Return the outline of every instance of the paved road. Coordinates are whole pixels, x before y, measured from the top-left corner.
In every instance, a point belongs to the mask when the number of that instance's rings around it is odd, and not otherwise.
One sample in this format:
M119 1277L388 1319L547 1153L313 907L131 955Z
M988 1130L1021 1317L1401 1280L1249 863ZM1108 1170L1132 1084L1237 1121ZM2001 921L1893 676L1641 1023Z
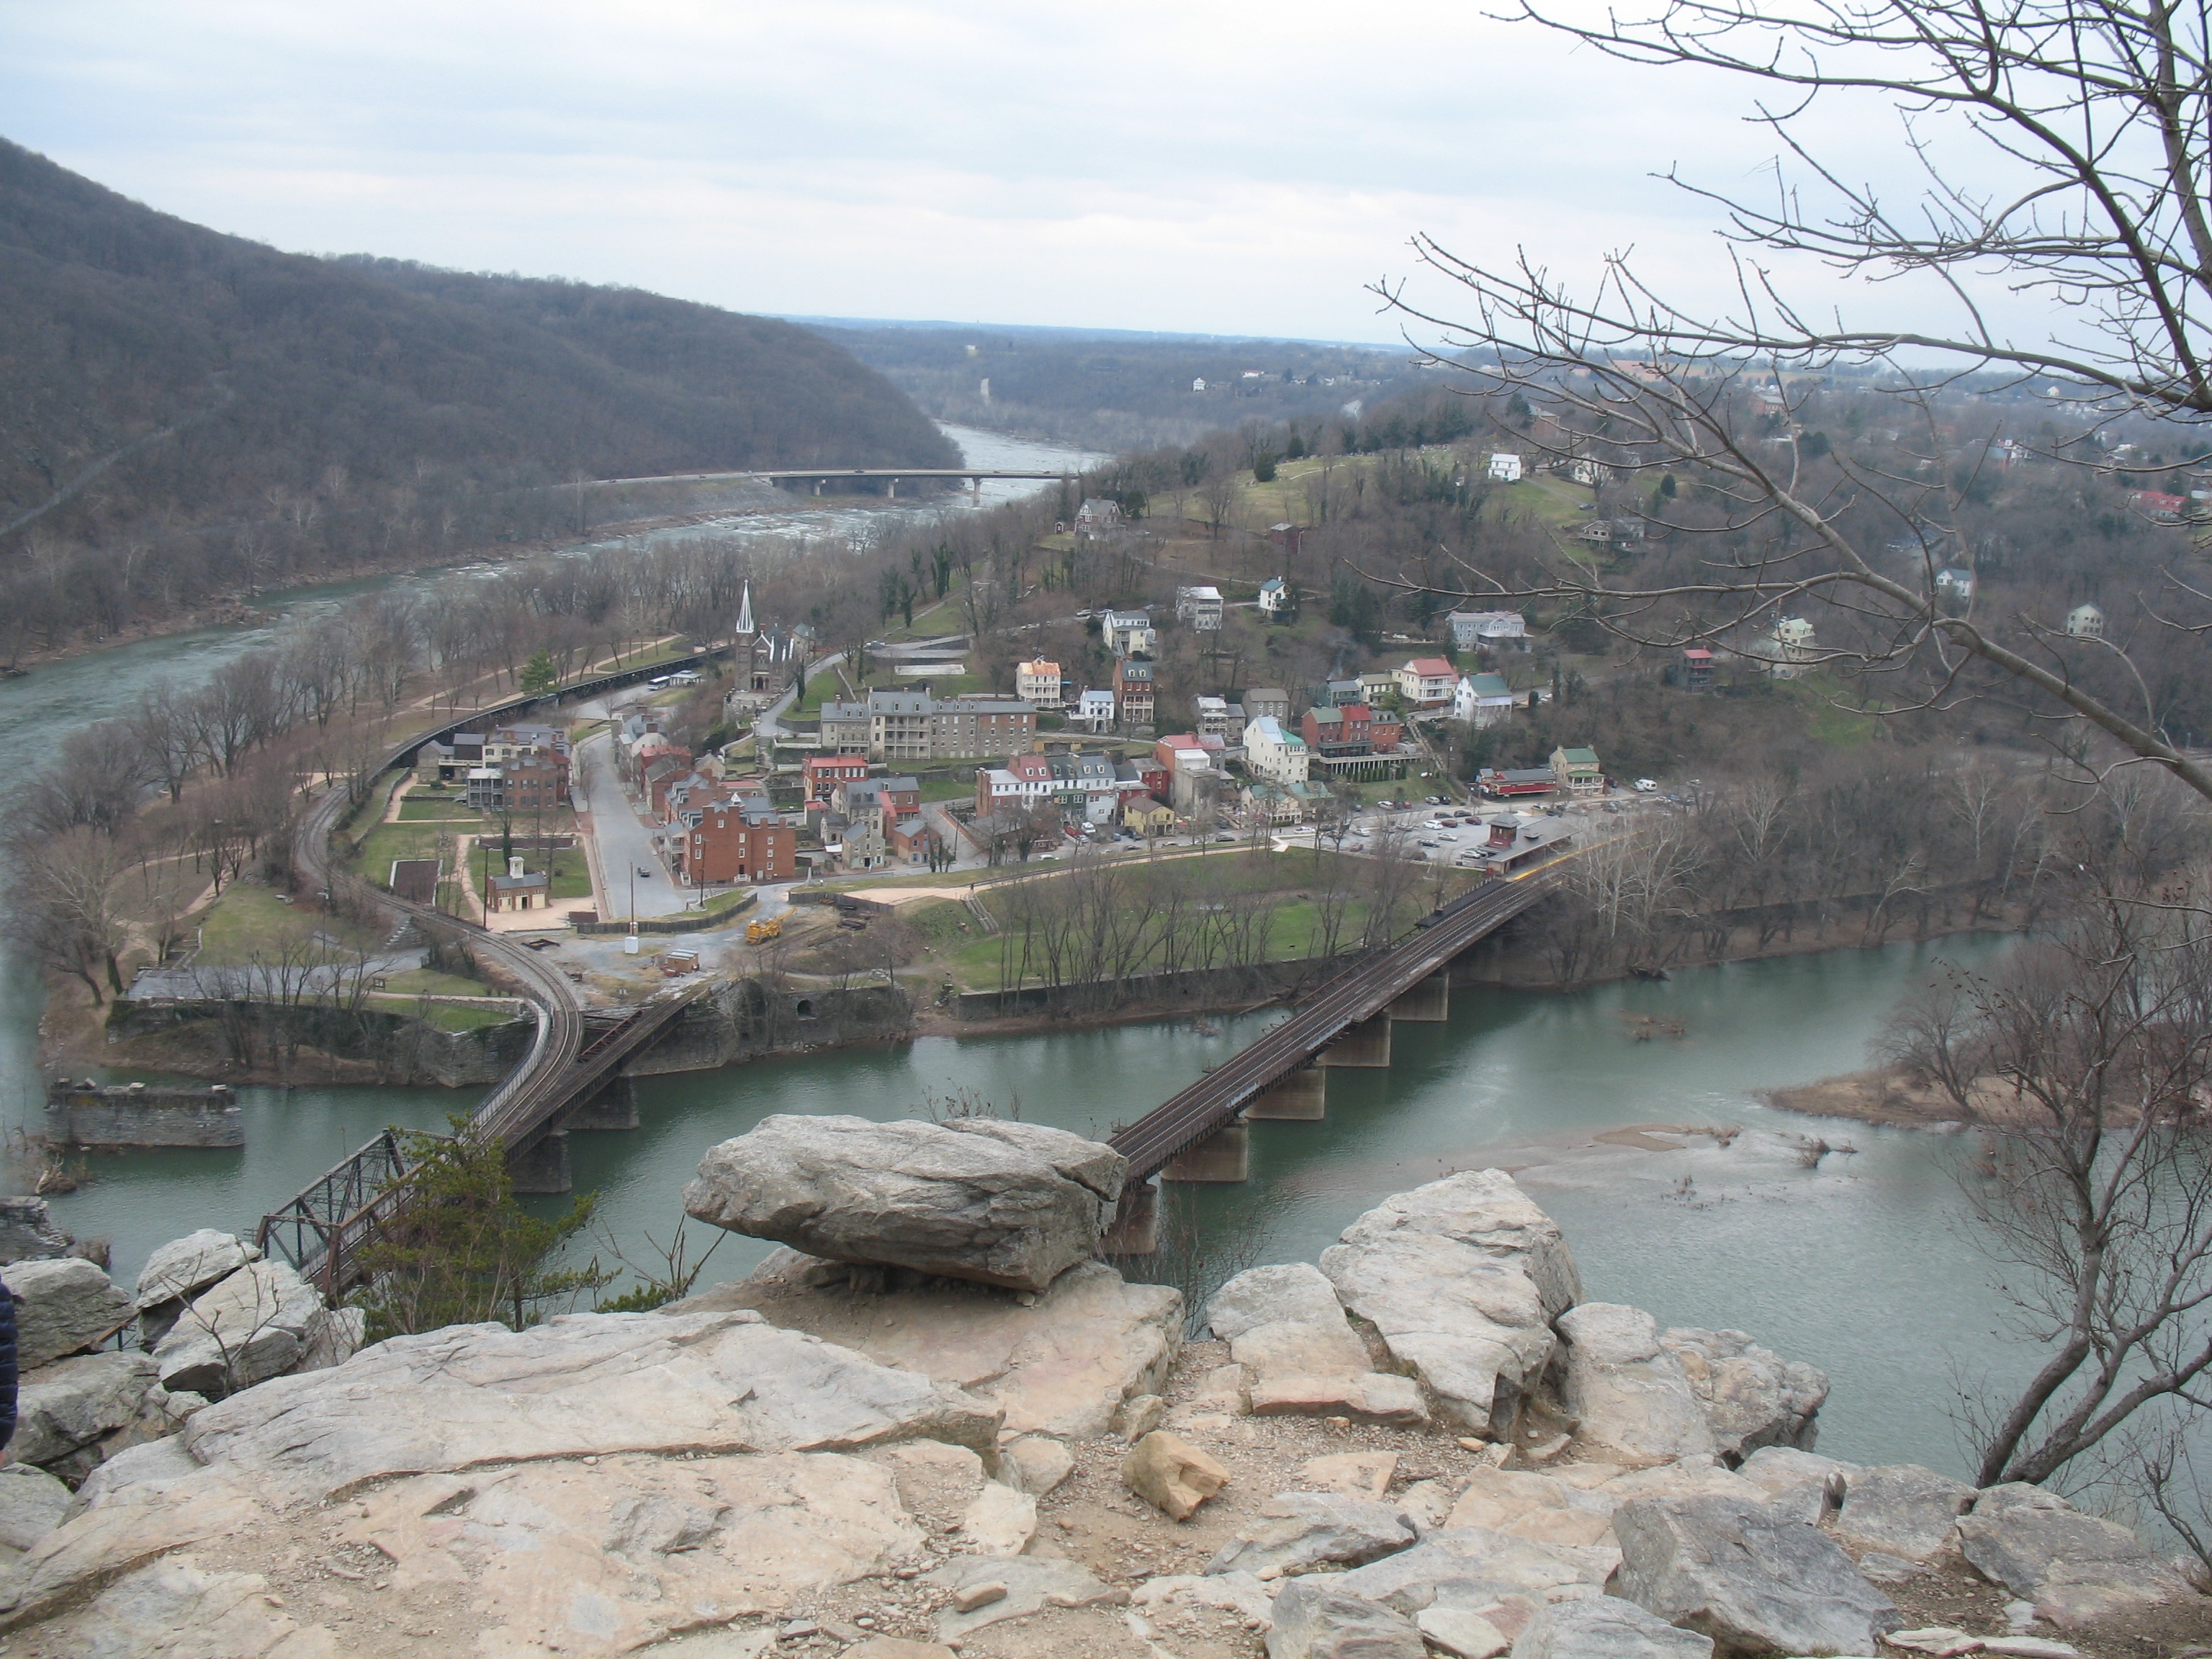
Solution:
M575 750L575 769L582 783L603 878L610 889L601 896L606 908L605 920L665 916L686 908L690 891L673 880L652 842L656 831L641 819L614 771L611 732L603 732L586 739ZM653 872L649 877L635 875L640 868Z

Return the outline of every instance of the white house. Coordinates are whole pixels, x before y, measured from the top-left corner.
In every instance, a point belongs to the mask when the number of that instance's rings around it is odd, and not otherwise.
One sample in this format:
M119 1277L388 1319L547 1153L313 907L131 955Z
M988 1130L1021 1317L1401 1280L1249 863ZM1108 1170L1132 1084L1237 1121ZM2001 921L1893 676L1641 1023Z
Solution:
M1934 586L1938 596L1965 601L1972 599L1977 580L1972 571L1955 567L1948 567L1938 571L1934 579Z
M1808 671L1814 658L1813 624L1806 618L1784 617L1777 621L1769 646L1771 677L1779 679L1794 679Z
M1522 481L1523 474L1522 456L1514 453L1498 453L1489 455L1486 477L1492 482L1516 483Z
M1445 659L1433 657L1412 659L1395 671L1395 687L1403 703L1410 708L1436 707L1452 702L1457 674L1452 665Z
M1223 624L1224 601L1218 588L1212 586L1185 586L1178 587L1176 596L1176 617L1194 631L1218 631Z
M1063 702L1063 682L1061 666L1055 661L1040 659L1017 665L1017 695L1018 698L1042 706L1058 708Z
M1076 704L1075 718L1097 732L1104 732L1112 728L1115 717L1115 693L1110 690L1084 690Z
M2094 602L2084 602L2069 612L2065 620L2065 632L2071 636L2092 639L2102 639L2105 635L2106 623L2106 614Z
M1122 517L1119 503L1110 500L1094 498L1084 501L1078 511L1075 526L1078 533L1094 534L1119 527Z
M1516 700L1504 677L1492 672L1462 677L1457 683L1452 704L1455 719L1478 727L1486 727L1510 719Z
M1455 648L1528 649L1527 620L1520 612L1512 611L1453 611L1446 617Z
M1263 616L1272 619L1287 615L1292 608L1292 596L1286 582L1281 578L1272 578L1261 585L1258 593L1258 609Z
M1302 737L1284 730L1279 721L1272 714L1255 720L1247 727L1244 734L1245 765L1254 775L1280 785L1309 781L1310 754Z
M1201 377L1194 377L1192 385L1192 389L1194 393L1203 393L1206 389L1206 381Z
M1101 628L1109 651L1117 655L1151 656L1156 647L1157 633L1147 613L1141 611L1119 611L1109 609L1102 613Z

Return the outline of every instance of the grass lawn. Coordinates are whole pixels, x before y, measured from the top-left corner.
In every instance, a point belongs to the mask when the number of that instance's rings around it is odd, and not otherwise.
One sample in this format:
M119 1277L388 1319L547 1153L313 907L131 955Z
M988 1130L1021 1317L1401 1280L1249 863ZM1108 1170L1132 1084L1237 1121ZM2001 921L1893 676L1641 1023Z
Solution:
M925 803L961 799L972 797L975 792L975 786L972 780L947 779L923 781L920 786L920 798Z
M520 850L526 873L550 873L550 894L554 900L587 897L592 891L587 863L583 848L576 847L548 854L525 849ZM498 834L489 830L471 854L469 878L481 898L488 893L488 877L505 874L507 866L500 856Z
M483 815L468 808L464 798L449 796L426 797L417 793L411 793L400 802L398 817L401 823L424 822L450 822L465 823L473 827L482 822Z
M1836 705L1856 701L1844 686L1830 676L1815 674L1796 681L1778 683L1776 687L1798 702L1804 710L1808 734L1822 743L1836 749L1851 748L1872 738L1881 723L1881 714Z
M381 929L359 927L339 918L287 905L267 885L240 882L227 888L210 908L204 921L199 961L207 964L230 965L246 963L258 956L267 960L289 943L302 943L319 932L349 949L375 950L384 942Z
M419 1012L434 1029L453 1033L461 1033L506 1024L519 1017L514 1008L467 1004L433 1002L425 1007L416 998L386 994L369 998L370 1005L384 1012L412 1016Z
M377 824L368 832L354 866L358 874L379 885L389 887L392 862L404 859L424 859L438 857L440 836L453 833L448 826L438 823L404 823Z
M493 994L489 988L481 981L433 969L419 969L385 975L386 993L395 994L425 994L446 996L483 996Z

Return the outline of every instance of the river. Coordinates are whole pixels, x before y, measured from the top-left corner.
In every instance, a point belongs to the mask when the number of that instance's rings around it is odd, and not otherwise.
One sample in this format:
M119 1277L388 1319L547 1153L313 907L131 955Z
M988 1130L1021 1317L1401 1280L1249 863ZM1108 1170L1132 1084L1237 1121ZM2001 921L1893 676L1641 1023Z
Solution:
M1326 1121L1255 1125L1249 1183L1176 1189L1219 1266L1314 1257L1349 1219L1383 1195L1455 1168L1504 1163L1566 1228L1591 1299L1635 1302L1668 1322L1738 1328L1830 1371L1836 1390L1823 1416L1822 1449L1848 1458L1962 1468L1946 1408L1953 1361L2018 1360L1994 1338L1997 1314L1951 1172L1964 1143L1920 1133L1818 1122L1766 1109L1753 1093L1857 1068L1889 1008L1941 958L1985 961L2002 941L1965 939L1715 968L1569 995L1461 991L1448 1024L1397 1026L1388 1071L1333 1073ZM577 1187L600 1192L600 1226L635 1261L679 1224L681 1188L705 1147L781 1110L892 1116L963 1091L1036 1121L1101 1135L1165 1098L1264 1028L1266 1013L1224 1022L1218 1033L1175 1022L1013 1037L945 1038L821 1054L641 1084L639 1131L574 1137ZM64 1228L112 1243L115 1271L127 1283L153 1246L202 1225L243 1231L386 1123L435 1129L474 1103L470 1091L307 1087L240 1091L248 1143L241 1152L114 1154L93 1159L89 1182L52 1205ZM197 678L274 632L262 627L182 635L118 647L0 684L0 763L20 773L74 726L113 714L158 678ZM43 994L34 974L0 966L0 1119L13 1131L36 1126L44 1095L35 1051ZM1675 1152L1593 1141L1605 1131L1645 1123L1747 1125L1753 1130L1723 1151L1699 1140ZM975 465L1060 465L1068 453L955 431ZM764 1248L732 1237L716 1250L702 1284L748 1271ZM850 507L793 513L775 533L839 534ZM1809 1166L1773 1133L1820 1133L1855 1148ZM293 617L340 603L365 585L276 597ZM1644 1012L1681 1022L1683 1036L1639 1042L1628 1017Z

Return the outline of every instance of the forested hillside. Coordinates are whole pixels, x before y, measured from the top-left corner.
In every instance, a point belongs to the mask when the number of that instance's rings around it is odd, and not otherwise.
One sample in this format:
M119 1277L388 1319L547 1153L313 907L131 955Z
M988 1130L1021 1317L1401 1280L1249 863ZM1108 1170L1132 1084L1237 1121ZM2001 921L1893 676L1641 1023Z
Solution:
M957 465L957 454L901 391L838 346L803 328L635 291L434 270L390 260L289 256L149 209L0 140L0 659L126 627L154 608L173 611L220 594L392 560L428 562L470 548L557 532L573 508L546 487L575 478L782 465Z

